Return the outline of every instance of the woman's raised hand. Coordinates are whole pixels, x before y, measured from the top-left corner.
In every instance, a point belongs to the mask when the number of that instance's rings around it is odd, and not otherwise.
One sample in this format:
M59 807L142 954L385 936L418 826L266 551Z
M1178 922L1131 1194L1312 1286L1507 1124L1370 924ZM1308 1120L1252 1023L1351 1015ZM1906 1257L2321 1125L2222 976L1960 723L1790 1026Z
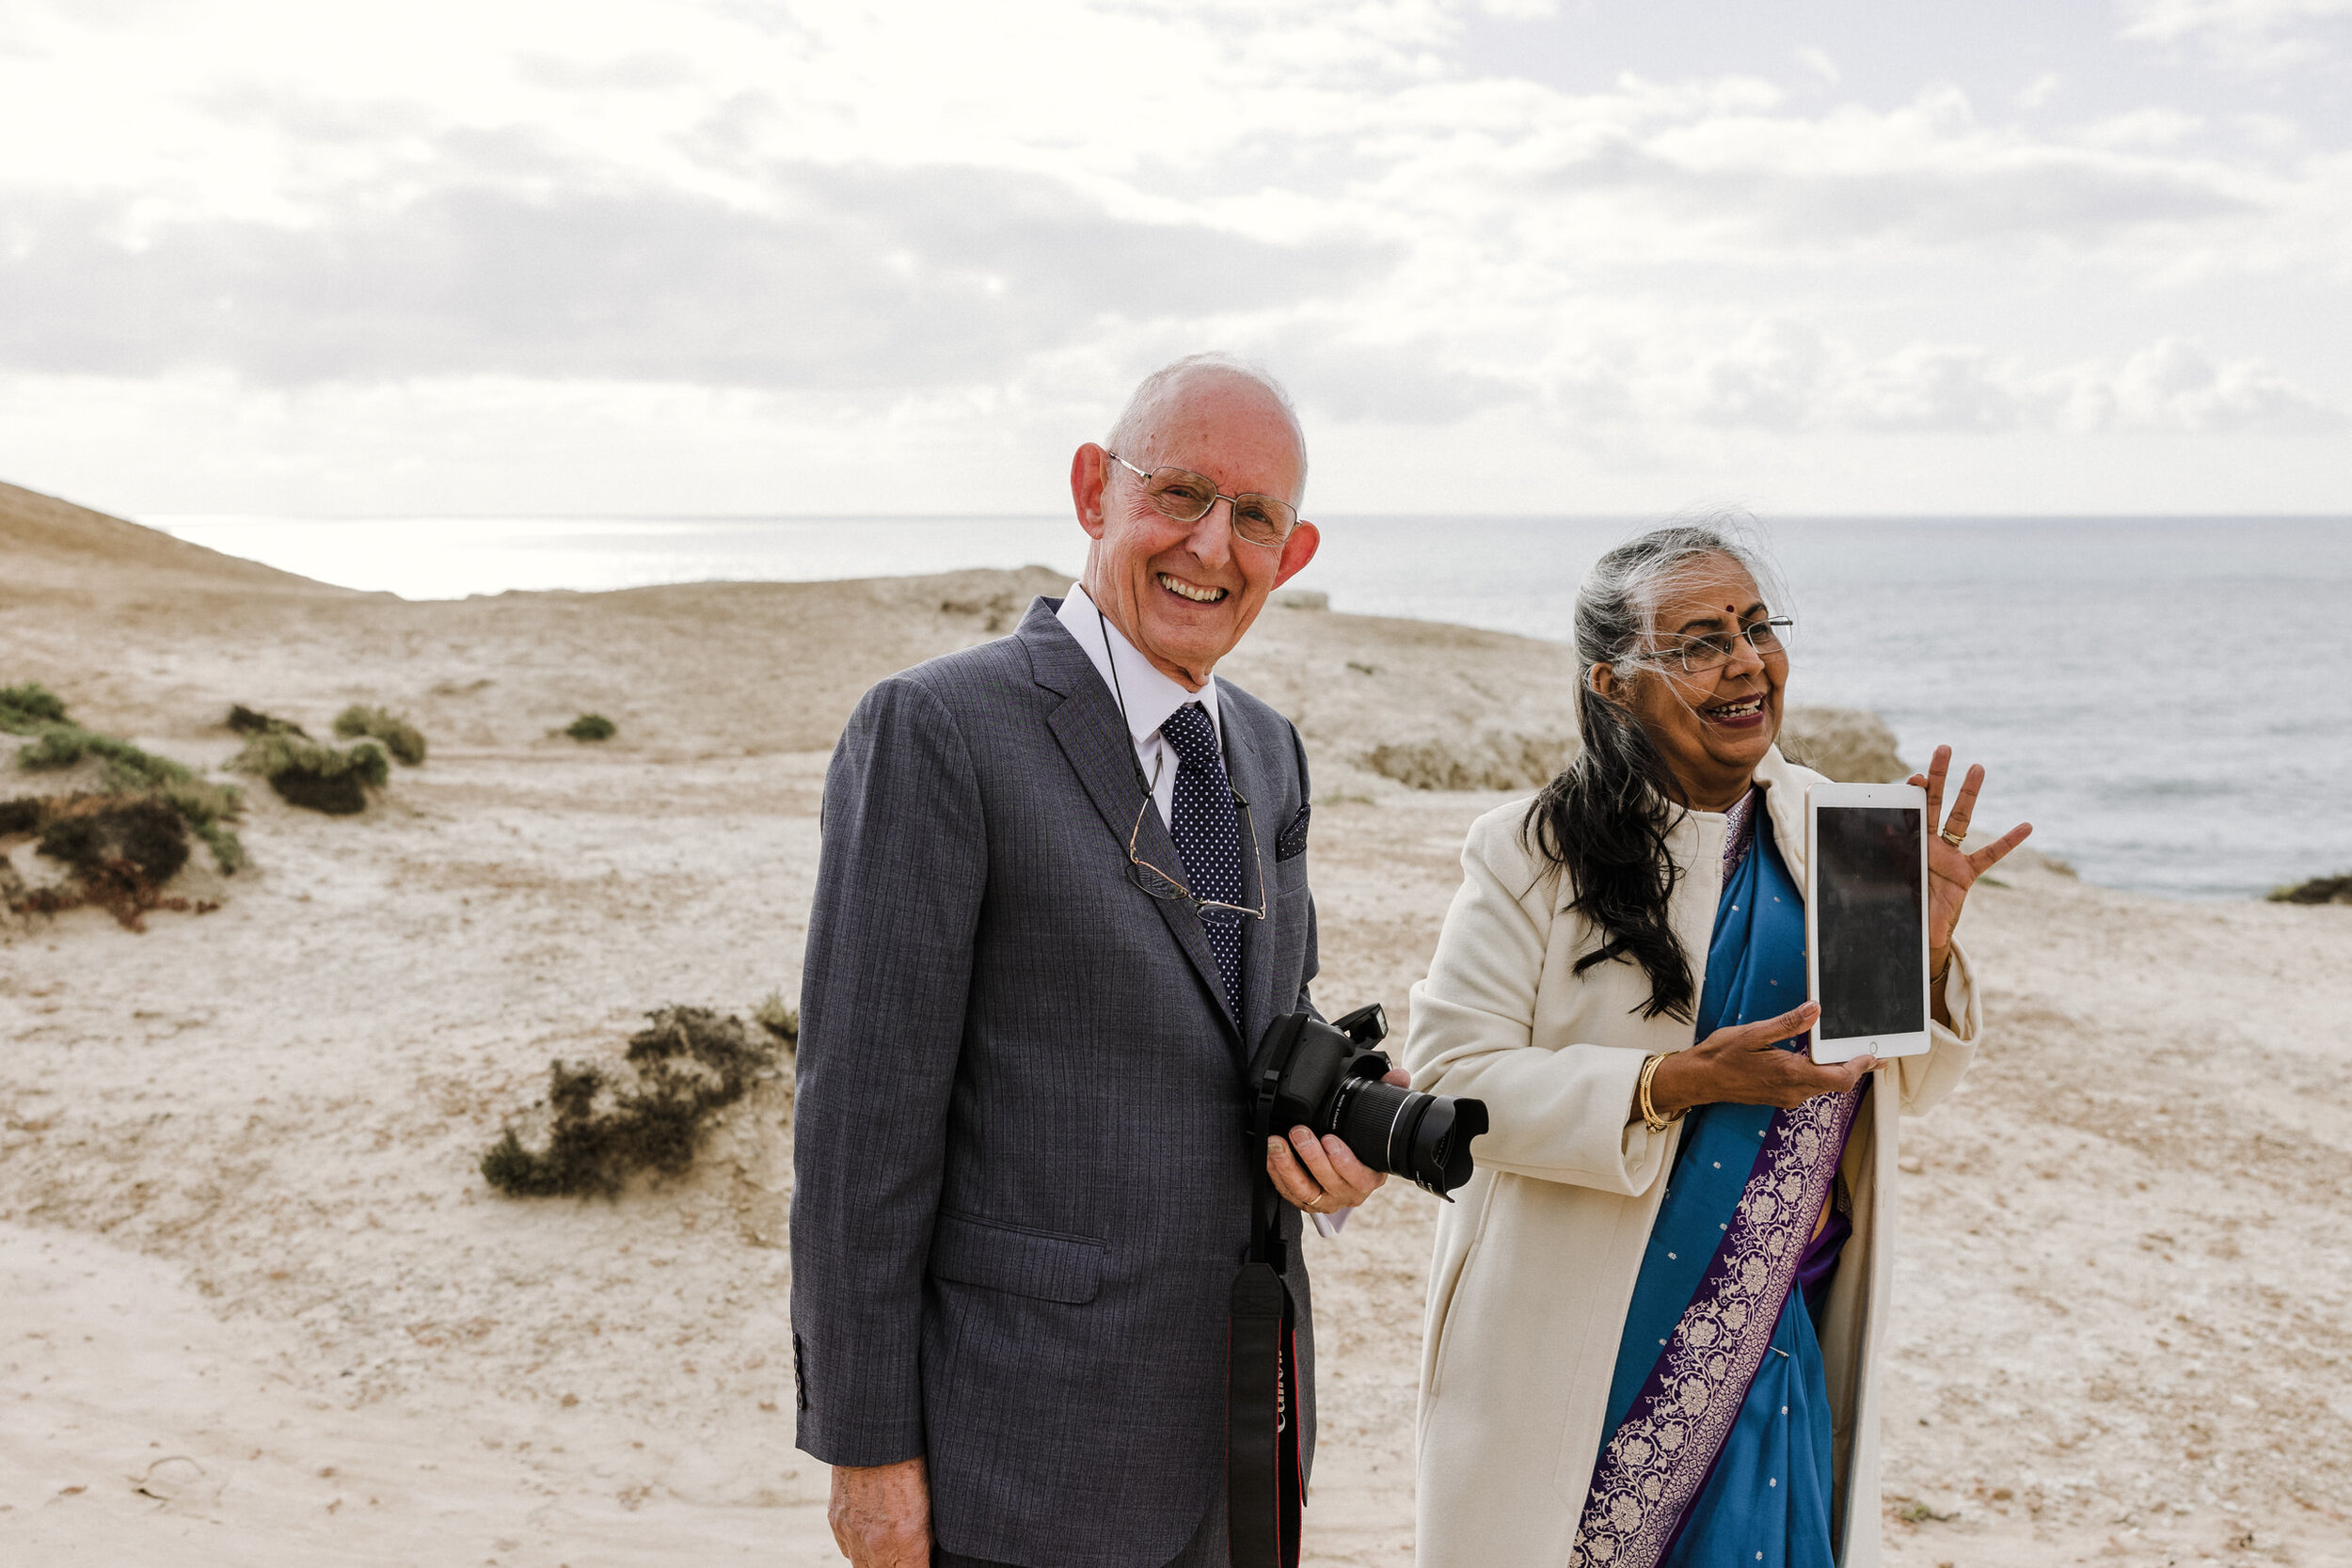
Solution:
M1819 1018L1819 1005L1809 1002L1776 1018L1719 1029L1690 1049L1667 1055L1657 1066L1651 1084L1651 1106L1663 1117L1705 1103L1740 1103L1792 1108L1820 1094L1846 1091L1879 1064L1867 1054L1834 1066L1815 1064L1806 1053L1783 1049L1780 1042L1805 1033Z
M1964 840L1985 773L1982 766L1971 766L1947 817L1941 810L1953 750L1948 746L1938 746L1926 775L1913 775L1908 782L1927 790L1927 820L1932 836L1928 844L1930 974L1940 974L1947 965L1951 940L1967 895L1975 881L2031 834L2031 824L2020 823L1992 843L1971 853L1963 853L1957 841Z
M1724 1102L1791 1108L1818 1095L1847 1090L1879 1064L1874 1056L1859 1056L1838 1065L1817 1065L1804 1053L1782 1050L1779 1043L1809 1030L1819 1016L1819 1005L1810 1002L1774 1019L1720 1029L1692 1047L1661 1059L1651 1080L1650 1106L1663 1116L1703 1104ZM1933 835L1928 844L1930 973L1940 975L1948 962L1952 935L1973 884L2029 835L2031 824L2020 823L1994 841L1969 854L1954 841L1964 841L1985 772L1979 765L1969 768L1947 816L1944 801L1952 752L1948 745L1936 748L1929 771L1908 781L1927 791L1927 817ZM1940 986L1932 997L1936 1019L1948 1024Z

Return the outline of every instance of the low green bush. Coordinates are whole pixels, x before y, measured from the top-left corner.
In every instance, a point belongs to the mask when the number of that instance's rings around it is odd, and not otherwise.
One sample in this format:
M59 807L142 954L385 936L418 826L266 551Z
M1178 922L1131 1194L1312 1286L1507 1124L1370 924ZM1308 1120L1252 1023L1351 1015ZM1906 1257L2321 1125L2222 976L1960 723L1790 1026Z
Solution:
M405 766L422 765L426 755L426 742L422 735L408 721L383 708L354 705L342 711L334 721L334 734L344 738L369 737L381 741L394 760Z
M557 1060L550 1062L546 1144L532 1149L511 1124L480 1162L481 1174L495 1190L512 1196L613 1196L641 1169L676 1176L690 1167L711 1113L739 1100L776 1059L774 1047L756 1037L740 1020L698 1007L674 1006L648 1013L649 1026L630 1037L624 1067L612 1069Z
M18 765L28 770L59 770L93 757L102 762L101 796L151 797L164 800L211 849L221 871L231 874L245 863L243 849L230 823L240 814L243 800L236 786L208 782L182 763L148 752L127 741L87 729L71 719L62 701L38 684L0 688L0 729L33 737L34 743L18 751Z
M617 733L617 726L610 720L596 714L583 714L570 723L564 733L575 740L594 742L608 739Z
M262 777L275 792L293 805L330 815L355 815L366 809L366 788L383 788L389 776L384 751L371 740L344 752L278 731L253 735L230 765L235 769Z
M2308 905L2352 904L2352 874L2316 878L2301 883L2274 889L2267 895L2269 901Z
M232 732L246 735L272 734L287 734L308 739L307 733L297 724L241 705L233 705L225 722Z
M88 752L88 734L74 726L61 724L45 728L39 732L34 744L21 749L17 756L18 766L28 770L53 771L72 767L80 762Z
M41 723L63 723L67 721L65 706L61 700L38 683L0 688L0 728L21 734L31 733L30 726Z

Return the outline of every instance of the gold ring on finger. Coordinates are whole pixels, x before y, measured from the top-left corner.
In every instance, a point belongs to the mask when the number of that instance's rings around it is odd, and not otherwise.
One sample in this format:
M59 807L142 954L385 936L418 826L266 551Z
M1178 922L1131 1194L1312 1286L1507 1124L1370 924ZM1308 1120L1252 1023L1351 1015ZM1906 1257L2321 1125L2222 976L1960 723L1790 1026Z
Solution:
M1947 828L1939 832L1938 836L1945 842L1956 849L1963 847L1966 833L1964 829L1955 832Z

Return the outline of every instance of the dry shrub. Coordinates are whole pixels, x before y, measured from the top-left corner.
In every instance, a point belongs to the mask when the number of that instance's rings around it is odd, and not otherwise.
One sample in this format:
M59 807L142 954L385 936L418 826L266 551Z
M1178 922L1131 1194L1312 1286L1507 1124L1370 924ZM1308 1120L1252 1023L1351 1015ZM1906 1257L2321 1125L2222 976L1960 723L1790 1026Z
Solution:
M617 733L617 726L610 720L596 714L583 714L577 718L563 732L577 741L597 742L608 739Z
M1832 707L1793 707L1787 711L1778 742L1785 757L1840 782L1860 783L1900 782L1914 771L1899 755L1894 731L1878 714L1867 710Z
M796 1050L799 1028L798 1011L787 1006L780 991L772 991L755 1006L753 1016L754 1021L787 1048Z
M1576 758L1580 743L1574 735L1494 729L1430 736L1417 741L1382 743L1356 758L1365 769L1423 790L1528 790L1541 788ZM1877 714L1866 710L1822 707L1789 707L1778 742L1785 755L1839 781L1883 782L1907 777L1911 770L1898 755L1894 732Z
M43 800L37 797L28 797L0 802L0 837L28 834L38 831L43 811Z
M334 721L334 734L344 738L369 737L381 741L393 760L405 766L421 766L426 756L426 740L410 721L383 708L354 705L342 711Z
M157 910L207 912L216 905L164 896L159 890L184 866L190 855L187 823L169 802L153 797L83 795L43 801L41 834L37 852L65 863L74 875L73 886L39 889L10 902L16 912L55 913L86 904L106 910L128 930L144 930L144 913Z
M1017 621L1028 602L1028 595L1017 595L1010 590L983 598L942 600L939 607L941 614L963 617L985 617L985 630L992 634L999 633Z
M382 788L389 776L384 751L371 740L344 752L309 741L279 730L254 734L230 766L238 770L260 775L289 804L331 815L355 815L366 809L366 788Z
M1535 736L1499 731L1450 739L1432 738L1414 743L1388 743L1374 748L1359 760L1371 771L1424 790L1507 790L1541 788L1577 754L1578 742L1573 736Z
M244 735L284 734L308 739L307 733L297 724L240 705L233 705L225 723L233 732Z
M0 689L0 730L31 736L35 743L18 752L18 766L29 770L60 770L92 757L102 763L102 794L114 799L154 799L168 805L191 832L206 843L223 873L232 873L245 862L242 847L230 824L241 812L241 793L233 786L204 781L183 764L148 752L125 740L90 731L71 720L62 702L38 683Z
M150 883L161 884L182 870L189 856L185 824L167 803L151 799L82 795L50 804L37 851L82 871L120 861Z
M2305 905L2352 905L2352 874L2317 878L2297 884L2274 889L2267 895L2269 901Z
M550 1063L545 1147L529 1148L512 1124L479 1163L483 1177L496 1191L514 1196L615 1195L638 1170L676 1176L690 1167L711 1113L740 1099L758 1076L776 1065L777 1048L757 1037L739 1019L699 1007L672 1006L648 1014L649 1026L630 1037L624 1068L614 1069L555 1060Z

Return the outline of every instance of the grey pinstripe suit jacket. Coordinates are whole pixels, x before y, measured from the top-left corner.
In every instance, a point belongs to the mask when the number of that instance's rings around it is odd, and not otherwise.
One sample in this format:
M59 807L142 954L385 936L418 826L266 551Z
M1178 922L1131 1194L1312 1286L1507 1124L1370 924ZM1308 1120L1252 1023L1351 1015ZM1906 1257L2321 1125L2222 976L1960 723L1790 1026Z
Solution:
M869 689L848 724L830 767L802 997L792 1213L792 1307L803 1449L833 1465L873 1465L927 1456L937 1540L956 1553L1042 1568L1156 1568L1182 1549L1223 1481L1227 1295L1246 1248L1255 1156L1242 1132L1246 1049L1278 1013L1304 1007L1318 959L1304 854L1279 857L1276 841L1310 800L1305 753L1288 720L1229 684L1219 695L1228 765L1263 859L1268 918L1245 922L1244 1020L1229 1017L1197 913L1148 895L1127 879L1126 843L1143 801L1123 721L1094 666L1041 598L1013 636L917 666ZM1302 1450L1312 1454L1311 1345L1296 1212L1284 1207L1305 1403ZM1177 849L1155 811L1143 813L1142 858L1178 870ZM1257 858L1245 854L1246 902L1259 898Z

